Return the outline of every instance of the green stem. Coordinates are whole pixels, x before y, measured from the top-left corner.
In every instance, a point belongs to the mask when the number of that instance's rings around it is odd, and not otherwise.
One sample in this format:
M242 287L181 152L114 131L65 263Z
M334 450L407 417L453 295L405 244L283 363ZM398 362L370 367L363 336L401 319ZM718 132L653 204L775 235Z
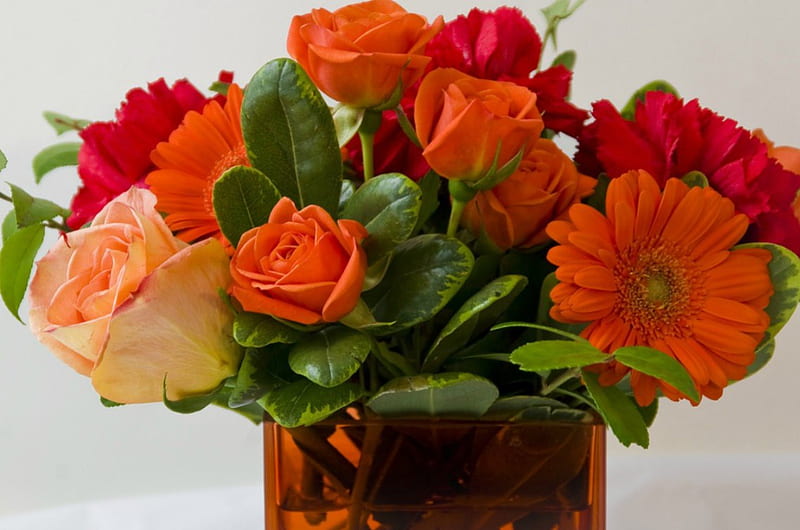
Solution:
M580 368L570 368L557 377L551 382L544 385L539 393L543 396L545 396L553 391L569 380L580 376L581 372Z
M464 209L467 203L463 201L451 197L451 211L447 231L447 235L451 237L455 237Z
M365 183L374 176L374 138L382 119L382 112L366 109L359 129L359 136L361 144L364 179Z

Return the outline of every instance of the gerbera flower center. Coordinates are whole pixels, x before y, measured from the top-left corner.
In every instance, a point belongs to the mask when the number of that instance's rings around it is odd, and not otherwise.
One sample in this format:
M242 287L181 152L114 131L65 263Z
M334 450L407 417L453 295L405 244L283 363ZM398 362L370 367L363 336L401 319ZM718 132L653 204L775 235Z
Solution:
M689 334L689 328L685 323L695 315L699 309L698 298L703 294L701 275L683 250L677 245L661 242L652 247L634 243L620 254L614 273L619 289L619 295L614 311L629 325L644 337L651 340L669 336L683 337Z
M204 206L207 213L212 216L215 216L213 205L213 189L216 182L224 172L233 167L241 165L250 166L244 143L241 143L222 155L218 158L206 177L206 183L203 194Z

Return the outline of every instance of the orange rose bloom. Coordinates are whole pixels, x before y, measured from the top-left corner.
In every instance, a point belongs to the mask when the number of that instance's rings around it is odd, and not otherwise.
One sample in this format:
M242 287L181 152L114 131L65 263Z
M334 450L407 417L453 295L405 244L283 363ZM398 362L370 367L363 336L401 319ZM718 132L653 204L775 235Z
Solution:
M402 7L390 0L373 0L342 7L332 13L324 9L314 9L311 13L294 17L290 27L287 44L288 52L305 70L320 90L338 101L351 106L366 108L377 106L390 100L399 82L406 88L420 78L432 58L423 55L426 43L441 30L444 24L442 17L438 17L431 26L423 16L406 12Z
M478 180L488 172L499 150L497 167L501 167L515 157L520 150L527 150L540 135L544 127L542 118L536 106L536 95L527 89L510 82L477 79L454 69L435 69L423 79L416 98L414 114L417 134L424 150L423 155L430 166L444 178L462 180Z
M476 235L484 231L494 244L503 251L513 247L528 248L545 242L549 239L545 231L548 221L566 218L568 207L591 194L597 180L579 173L571 159L557 147L555 143L547 139L539 139L515 172L510 177L491 189L479 192L466 206L461 221Z
M304 324L338 321L355 307L359 299L365 275L367 260L360 243L367 237L367 230L357 221L344 219L335 222L325 210L313 204L298 212L292 200L284 197L275 206L267 223L244 233L229 267L234 281L230 291L246 311L261 313Z

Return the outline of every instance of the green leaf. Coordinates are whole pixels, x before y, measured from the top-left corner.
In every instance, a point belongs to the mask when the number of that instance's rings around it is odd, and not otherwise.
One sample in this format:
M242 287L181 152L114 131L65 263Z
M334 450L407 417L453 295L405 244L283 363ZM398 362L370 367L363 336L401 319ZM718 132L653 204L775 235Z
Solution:
M58 113L51 111L44 111L43 115L45 119L53 128L58 135L71 131L79 131L91 124L90 120L72 118L63 114Z
M614 386L605 387L599 384L597 374L583 370L583 379L587 389L605 422L623 445L630 446L632 442L645 448L649 446L649 437L646 424L637 406L631 401L627 395Z
M450 416L479 417L485 413L499 395L497 387L487 379L468 373L445 372L437 374L424 374L393 379L379 389L375 395L367 402L367 406L383 417L409 416Z
M288 59L277 59L266 64L254 76L245 90L242 108L242 129L250 163L270 178L282 195L291 197L299 209L314 203L332 214L336 215L342 176L342 162L332 115L317 88L298 64Z
M168 375L164 375L162 399L166 407L171 411L183 414L188 414L200 411L206 407L214 401L217 395L225 387L225 382L221 383L219 386L207 393L195 395L178 400L169 400L167 396Z
M760 344L765 344L774 340L776 336L792 316L800 300L800 258L791 251L779 245L768 243L749 243L736 246L735 249L758 248L766 249L771 252L772 258L768 265L768 269L774 289L774 293L770 299L768 306L765 310L770 318L770 323Z
M0 152L0 171L1 171L6 168L7 164L7 159L1 149Z
M224 96L228 96L227 95L230 85L230 83L225 82L217 80L217 81L212 82L210 86L209 85L209 90Z
M410 237L416 225L420 209L422 192L414 181L398 173L391 173L377 176L364 183L353 195L342 212L341 217L359 221L366 229L370 236L362 243L371 264L392 250L396 245Z
M520 321L512 321L510 322L504 322L494 326L490 329L493 331L517 327L535 329L543 331L570 339L573 341L582 342L589 342L584 338L571 332L545 325Z
M548 40L552 39L554 48L557 48L557 30L561 21L566 19L570 16L583 4L585 0L577 0L573 6L570 6L572 0L555 0L552 4L540 10L546 18L547 26L543 39L543 46L547 44Z
M643 420L648 428L652 425L656 417L658 411L659 405L659 399L654 399L649 405L645 407L641 407L635 403L635 399L631 396L628 396L637 407L639 411L642 416Z
M563 66L569 70L573 72L576 61L576 52L573 50L566 50L558 55L552 62L551 67L559 66Z
M264 348L248 348L246 352L238 372L235 384L228 397L227 404L230 408L238 408L249 405L270 392L286 386L299 379L289 368L288 364L289 346L277 344Z
M664 381L674 387L695 402L699 401L700 397L694 382L682 364L668 355L658 350L643 346L629 346L620 348L614 351L613 355L617 362L645 374Z
M241 235L245 232L266 223L273 208L280 198L280 194L271 181L262 173L256 169L244 166L236 166L225 171L215 183L213 190L213 203L216 216L221 230L225 236L233 245L237 246Z
M702 172L698 171L691 171L684 175L681 180L690 187L699 187L704 188L710 186L707 178Z
M348 179L343 179L341 189L340 191L338 207L339 217L341 217L341 213L357 189L356 185L353 181Z
M32 161L32 167L37 185L45 175L54 169L66 166L74 166L78 164L78 153L82 144L78 142L66 142L52 145L45 148L35 155Z
M356 373L371 351L371 338L357 331L344 327L328 327L315 334L311 335L294 345L289 356L289 365L294 372L304 376L318 385L330 388L338 385L346 381Z
M22 228L10 236L5 242L0 252L0 293L8 310L21 322L18 311L25 294L35 258L44 238L44 225L37 224Z
M332 113L333 121L335 128L339 147L344 147L358 132L365 114L365 109L352 107L343 104L339 104L333 109Z
M122 406L125 404L121 403L118 403L111 400L105 398L101 396L100 399L101 403L104 407L111 408Z
M13 209L8 212L3 221L2 226L2 240L4 244L10 236L18 230L18 227L16 219L15 211Z
M449 355L457 351L469 343L472 339L492 326L507 309L524 288L528 279L520 275L508 275L496 278L467 300L457 311L441 331L435 340L422 366L422 372L436 372Z
M440 176L431 170L426 173L418 183L422 193L422 197L420 207L417 224L414 230L415 233L419 231L423 225L436 211L439 205L438 195L441 184L441 180Z
M291 344L300 340L304 333L283 324L268 315L248 312L238 312L234 320L233 327L233 336L237 343L243 346L251 348L260 348L275 343Z
M543 407L556 408L567 408L565 404L555 399L539 396L533 396L519 395L517 396L504 397L495 401L487 411L485 416L506 419L512 418L526 409Z
M675 96L680 97L676 88L666 81L662 80L656 80L645 85L636 91L627 102L620 113L625 120L633 120L637 103L645 101L645 96L648 92L655 91L664 92Z
M775 349L775 340L761 343L756 350L755 355L755 361L747 367L747 377L757 372L765 366L773 357Z
M364 395L364 389L357 385L348 382L332 388L322 387L306 379L303 379L270 392L258 401L276 422L285 427L295 427L313 424L323 419L360 398Z
M590 365L604 362L609 360L609 355L596 348L587 342L556 340L542 340L528 343L514 350L511 355L511 362L520 366L520 370L536 372L548 370L567 368L579 368Z
M465 281L474 262L473 255L466 246L456 239L438 234L428 234L415 237L398 245L382 282L373 289L362 294L377 321L391 323L370 328L376 334L389 334L430 319L444 307Z
M44 221L50 220L58 216L65 217L69 215L69 211L54 203L48 200L34 197L30 195L21 188L9 183L12 194L12 201L14 208L17 226L22 227L38 224Z

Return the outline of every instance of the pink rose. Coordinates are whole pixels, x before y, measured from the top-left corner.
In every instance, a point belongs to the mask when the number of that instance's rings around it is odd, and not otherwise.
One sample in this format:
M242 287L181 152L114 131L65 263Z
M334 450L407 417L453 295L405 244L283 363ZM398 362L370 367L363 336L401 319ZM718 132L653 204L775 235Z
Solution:
M174 237L155 208L156 198L150 191L132 188L104 207L88 227L64 235L39 263L30 287L30 327L39 340L57 356L80 373L91 377L95 389L105 398L122 403L161 401L163 380L167 377L168 397L173 400L210 391L236 372L242 353L231 338L230 330L233 314L217 293L219 289L226 289L230 282L227 256L218 241L211 239L189 246Z

